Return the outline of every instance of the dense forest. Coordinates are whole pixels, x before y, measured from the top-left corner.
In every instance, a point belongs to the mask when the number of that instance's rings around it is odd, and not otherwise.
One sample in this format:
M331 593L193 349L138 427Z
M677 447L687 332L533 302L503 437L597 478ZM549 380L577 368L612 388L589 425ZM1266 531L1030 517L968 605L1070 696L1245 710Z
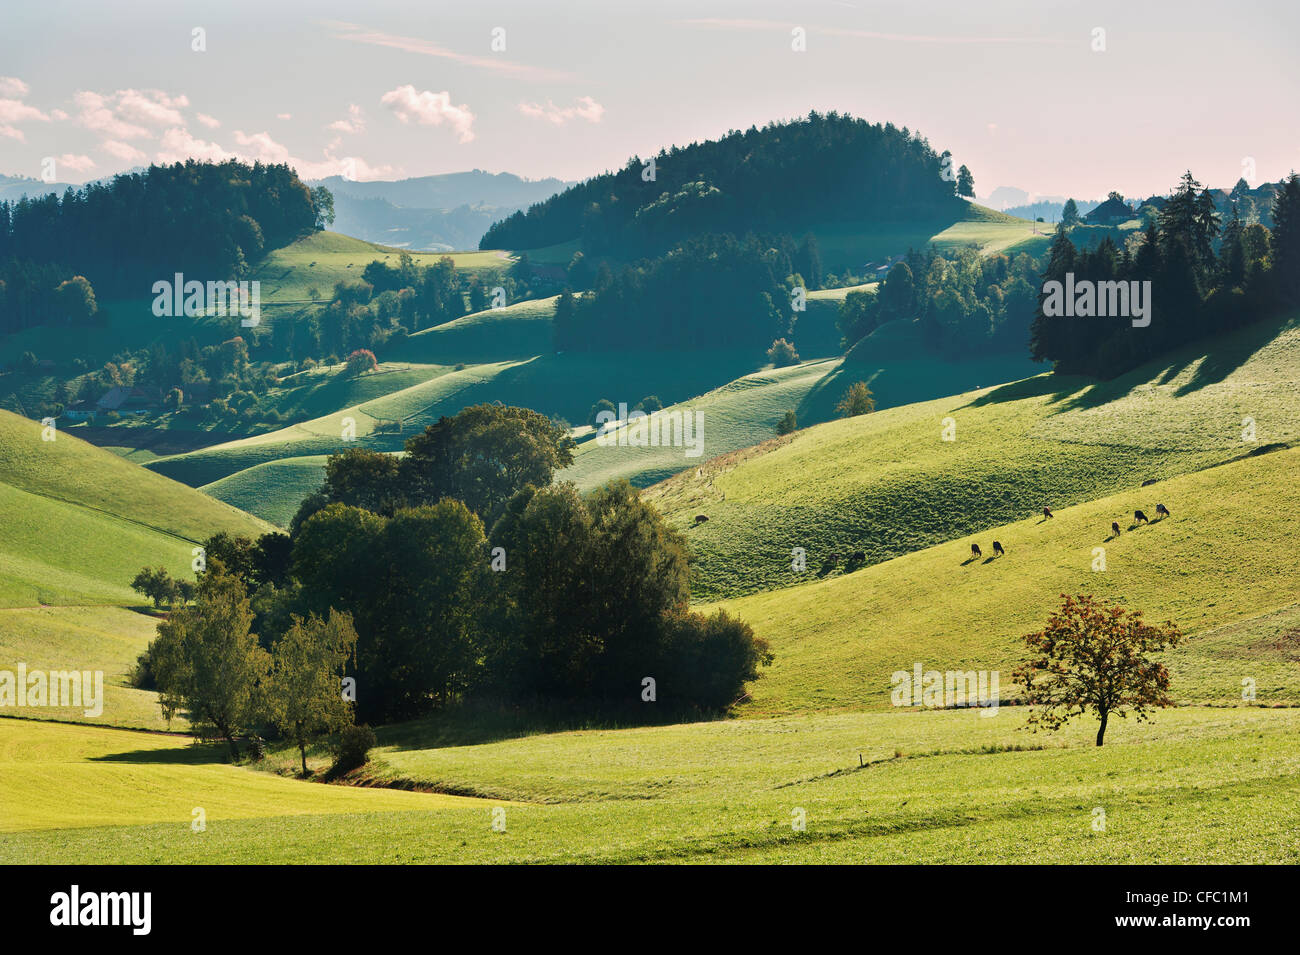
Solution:
M1053 361L1056 371L1111 378L1155 356L1201 338L1236 328L1300 303L1300 178L1293 174L1279 185L1269 215L1274 227L1246 223L1237 206L1225 223L1217 210L1213 195L1188 172L1155 218L1121 247L1107 238L1093 248L1077 248L1066 229L1057 230L1042 281L1077 287L1082 283L1150 283L1149 325L1135 327L1129 316L1070 317L1048 314L1044 307L1049 295L1043 290L1031 331L1030 351L1035 359Z
M954 215L964 207L957 195L956 176L922 136L889 124L873 124L840 113L811 114L805 119L734 132L718 140L665 150L645 162L634 156L621 170L597 176L495 224L483 237L479 248L535 248L580 239L585 253L633 258L659 254L687 237L706 232L721 233L774 232L829 221L914 220Z
M797 245L790 237L704 235L685 241L660 258L640 261L615 270L604 265L596 275L591 291L577 297L566 291L558 302L554 325L555 348L559 351L600 351L639 348L652 350L748 347L760 352L777 338L790 336L795 313L792 308L793 287L815 288L821 269L815 241L810 235ZM797 269L818 277L810 282Z
M287 165L197 162L193 160L91 183L80 189L0 204L0 332L10 332L54 320L81 321L95 312L64 307L69 293L58 291L63 282L82 275L99 298L147 298L153 282L180 272L205 281L247 277L250 265L265 253L323 226L330 216L331 198L326 190L310 190Z

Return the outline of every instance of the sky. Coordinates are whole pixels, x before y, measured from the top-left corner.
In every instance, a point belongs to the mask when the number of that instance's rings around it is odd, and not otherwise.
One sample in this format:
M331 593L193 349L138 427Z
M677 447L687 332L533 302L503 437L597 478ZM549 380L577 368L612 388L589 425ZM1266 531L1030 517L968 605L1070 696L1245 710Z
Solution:
M1099 198L1114 188L1129 197L1165 193L1187 168L1208 185L1230 187L1242 175L1254 186L1300 168L1299 4L1291 0L1073 2L1069 0L876 0L563 2L364 2L81 0L43 0L0 8L0 173L79 183L141 165L194 158L288 161L306 178L390 179L473 169L576 180L625 164L628 158L774 121L831 109L916 130L970 168L980 197L1001 185L1039 195Z

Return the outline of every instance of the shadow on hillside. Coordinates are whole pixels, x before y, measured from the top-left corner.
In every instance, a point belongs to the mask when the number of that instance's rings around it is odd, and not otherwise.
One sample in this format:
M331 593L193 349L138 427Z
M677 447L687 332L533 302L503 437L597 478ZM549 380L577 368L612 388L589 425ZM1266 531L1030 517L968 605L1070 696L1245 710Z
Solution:
M228 762L228 750L224 745L210 744L189 744L169 749L132 750L89 757L87 761L94 762L170 765L191 765Z
M722 715L689 708L674 708L662 702L593 710L547 704L535 707L470 705L451 709L415 720L376 728L379 745L404 750L447 748L495 743L531 736L566 732L623 730L686 723L710 722L729 718Z
M1137 387L1152 382L1167 386L1194 364L1196 369L1191 379L1174 393L1178 398L1223 381L1287 328L1300 320L1293 318L1272 318L1256 322L1227 334L1224 338L1203 340L1152 360L1134 370L1109 380L1098 380L1083 376L1067 376L1050 373L1007 383L972 401L965 407L977 407L1037 397L1049 397L1054 413L1093 408L1121 399ZM1207 350L1217 342L1221 346L1212 351Z
M1220 383L1248 361L1251 357L1277 337L1283 330L1293 325L1296 319L1290 318L1274 318L1253 323L1233 333L1230 339L1230 346L1214 352L1205 353L1190 381L1174 393L1178 398L1211 385Z

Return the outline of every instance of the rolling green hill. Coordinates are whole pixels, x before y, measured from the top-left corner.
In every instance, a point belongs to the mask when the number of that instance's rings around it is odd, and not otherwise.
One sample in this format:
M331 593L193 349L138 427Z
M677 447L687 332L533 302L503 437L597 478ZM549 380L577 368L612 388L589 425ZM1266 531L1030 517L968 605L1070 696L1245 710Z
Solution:
M0 523L0 606L34 606L38 604L137 604L142 599L128 587L136 572L145 564L166 566L174 575L189 574L192 546L221 530L253 537L272 529L267 524L228 505L169 480L64 433L55 433L53 441L43 441L41 424L0 411L0 499L6 519Z
M1228 461L1265 447L1300 439L1300 399L1292 384L1300 359L1300 323L1294 321L1261 324L1192 348L1104 384L1045 375L1002 386L889 409L812 428L740 463L724 458L683 473L647 491L673 524L688 529L696 514L707 514L709 523L689 530L697 560L696 596L710 599L788 585L791 547L804 547L815 572L831 554L863 551L869 564L1039 513L1044 505L1065 506ZM1243 421L1254 421L1254 441L1243 440ZM846 358L839 379L854 379ZM948 418L954 440L943 440Z
M1184 702L1240 703L1243 677L1256 679L1260 704L1300 704L1300 672L1294 627L1300 584L1291 542L1300 531L1300 487L1289 477L1300 464L1300 449L1257 456L1056 510L1054 519L1033 516L832 578L724 602L774 645L777 661L752 690L755 712L776 713L890 705L891 674L920 662L927 670L1001 670L1003 700L1013 698L1009 674L1024 653L1018 638L1041 628L1063 593L1091 593L1142 610L1153 620L1173 619L1192 639L1169 656L1175 699ZM1170 507L1172 518L1132 527L1135 508L1153 515L1157 501ZM1006 557L993 558L991 544L996 538L1006 549ZM787 549L781 571L795 581ZM980 543L984 559L972 559L970 543ZM1111 521L1121 524L1121 536L1112 538ZM811 551L807 578L817 579Z

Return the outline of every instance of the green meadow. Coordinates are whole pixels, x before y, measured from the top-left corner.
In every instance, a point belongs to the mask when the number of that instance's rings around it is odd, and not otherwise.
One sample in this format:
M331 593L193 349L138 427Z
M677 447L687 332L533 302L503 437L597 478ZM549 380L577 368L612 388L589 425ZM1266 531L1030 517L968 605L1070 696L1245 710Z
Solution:
M1043 505L1060 508L1288 444L1296 438L1300 409L1290 370L1300 361L1300 330L1294 320L1244 330L1102 384L1048 375L825 423L735 462L725 456L679 475L647 491L674 524L688 530L697 560L696 596L725 597L798 582L789 569L792 547L804 547L812 573L841 574L846 556L860 550L873 563L1041 513ZM708 524L692 528L695 515L708 515ZM835 552L843 559L834 567L823 566Z
M1026 733L1019 712L1005 707L992 719L971 712L859 713L548 734L422 751L400 726L374 757L371 773L430 791L320 785L220 764L208 749L166 736L0 720L0 861L156 863L673 862L981 863L1020 862L1300 862L1293 831L1300 820L1300 710L1185 708L1160 712L1153 723L1120 722L1106 748L1093 748L1086 722L1049 736ZM195 807L207 811L206 832L190 829ZM438 794L438 787L482 793L479 799Z

